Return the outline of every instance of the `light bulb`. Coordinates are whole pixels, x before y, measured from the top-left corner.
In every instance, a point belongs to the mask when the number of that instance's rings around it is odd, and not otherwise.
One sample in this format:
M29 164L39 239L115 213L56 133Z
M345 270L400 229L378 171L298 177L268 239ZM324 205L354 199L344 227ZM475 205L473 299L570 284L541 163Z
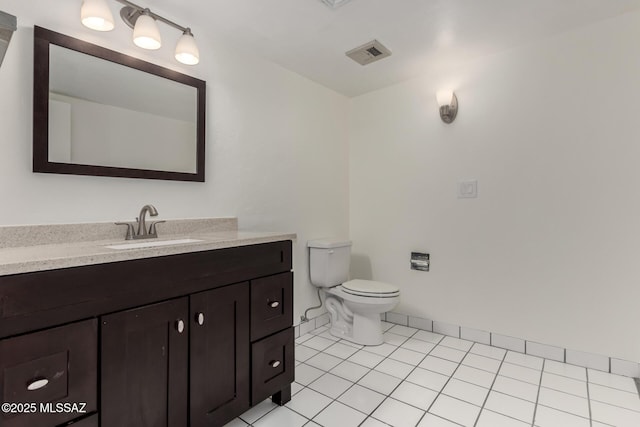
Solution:
M449 90L441 90L443 91L438 91L436 95L438 106L443 107L441 106L446 106L450 105L453 98L453 91Z
M175 55L176 60L184 64L189 65L195 65L199 63L199 51L192 33L191 33L190 29L187 29L180 38L176 46Z
M158 27L154 18L149 15L148 8L137 18L133 33L133 42L139 47L151 50L158 50L161 46L161 39Z
M81 20L82 24L91 29L99 31L109 31L114 29L114 18L105 0L83 0L81 8Z

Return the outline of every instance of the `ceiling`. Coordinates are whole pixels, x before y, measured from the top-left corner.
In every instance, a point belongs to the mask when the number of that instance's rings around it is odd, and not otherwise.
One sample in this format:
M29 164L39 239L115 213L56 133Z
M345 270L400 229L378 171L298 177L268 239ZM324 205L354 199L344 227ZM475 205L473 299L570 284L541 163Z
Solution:
M199 44L207 43L198 37L198 29L211 37L219 37L246 51L254 53L349 97L355 96L433 71L473 60L640 8L640 0L353 0L333 10L320 0L139 0L135 3L148 6L185 25L192 26ZM376 38L392 51L392 56L363 67L345 56L345 52Z

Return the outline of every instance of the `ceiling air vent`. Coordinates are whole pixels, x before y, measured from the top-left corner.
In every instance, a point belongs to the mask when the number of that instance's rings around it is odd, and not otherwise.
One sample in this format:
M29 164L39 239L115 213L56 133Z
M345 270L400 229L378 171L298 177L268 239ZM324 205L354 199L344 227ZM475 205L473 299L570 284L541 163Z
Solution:
M361 65L366 65L387 57L391 55L391 51L384 46L377 40L374 40L347 52L346 55Z
M333 9L335 9L341 6L350 1L351 0L322 0L326 5Z

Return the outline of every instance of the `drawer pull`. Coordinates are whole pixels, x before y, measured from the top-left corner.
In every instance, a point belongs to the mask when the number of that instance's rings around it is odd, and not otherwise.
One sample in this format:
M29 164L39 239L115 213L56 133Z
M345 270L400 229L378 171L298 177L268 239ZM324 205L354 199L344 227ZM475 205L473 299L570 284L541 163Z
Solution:
M184 321L180 319L176 323L176 328L178 332L179 333L183 333L185 326Z
M27 384L27 390L32 391L38 390L44 387L48 384L49 380L45 378L38 378Z
M280 366L281 362L278 360L274 360L270 362L269 361L269 365L273 368L278 368L276 367Z
M196 321L198 325L202 326L204 324L205 316L204 318L204 313L200 312L196 314Z
M272 308L276 308L281 304L277 301L272 301L274 302L269 302L268 305Z

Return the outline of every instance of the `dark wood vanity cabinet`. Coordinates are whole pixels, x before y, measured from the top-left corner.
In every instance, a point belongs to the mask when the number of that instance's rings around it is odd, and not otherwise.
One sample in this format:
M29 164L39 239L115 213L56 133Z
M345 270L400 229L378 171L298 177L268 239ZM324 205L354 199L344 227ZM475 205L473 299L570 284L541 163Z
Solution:
M255 405L273 394L274 390L280 390L273 398L274 402L283 404L290 400L290 388L285 388L294 380L294 333L291 327L293 319L293 280L291 271L273 276L252 280L251 297L251 350L252 380L251 403Z
M0 427L44 427L61 425L76 418L80 418L97 410L97 341L98 331L96 318L72 324L20 336L0 340L0 403L13 405L2 409L0 413ZM66 411L64 405L59 411L57 405L72 404L81 404Z
M188 331L185 323L188 315L188 297L177 299L101 317L101 373L100 377L101 403L101 426L175 426L182 425L187 417L188 387Z
M73 420L75 426L134 427L215 427L223 425L269 396L281 405L290 400L294 372L293 349L293 274L291 270L291 241L282 241L256 245L43 272L0 277L0 402L87 402L86 412L73 414L0 414L0 427L56 427ZM24 387L46 377L50 382L34 392Z
M250 290L249 283L245 282L191 295L190 370L190 406L189 426L196 427L222 425L242 413L250 407L249 396L250 387L249 354L249 296Z
M184 426L188 418L190 427L221 425L249 408L249 303L249 283L245 282L194 294L189 296L102 317L101 404L102 426Z

